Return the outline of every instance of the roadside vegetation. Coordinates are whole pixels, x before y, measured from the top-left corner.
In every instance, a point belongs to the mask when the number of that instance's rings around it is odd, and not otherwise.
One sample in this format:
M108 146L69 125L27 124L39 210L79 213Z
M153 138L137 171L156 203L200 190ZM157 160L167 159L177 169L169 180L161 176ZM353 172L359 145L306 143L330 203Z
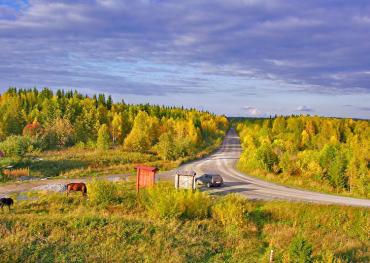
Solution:
M81 176L94 175L102 173L119 173L132 171L135 164L140 163L155 165L162 169L167 169L175 167L183 162L200 157L211 152L219 146L228 128L228 120L223 116L217 116L210 113L189 109L171 107L144 105L130 105L123 103L113 103L112 98L103 94L91 97L85 96L77 92L58 90L55 94L49 89L44 88L41 92L36 89L26 90L12 88L0 96L0 164L3 168L0 172L0 180L4 182L17 179L22 176L42 177L59 176Z
M368 236L370 230L369 209L359 208L280 202L251 202L235 194L223 196L211 196L204 192L193 192L185 190L175 190L172 185L160 184L148 190L142 190L137 197L134 182L123 182L93 181L88 186L88 198L84 198L78 193L67 196L61 193L29 193L28 200L16 201L12 212L4 211L0 218L0 253L2 262L202 262L268 262L272 249L274 262L370 262L370 242Z
M273 119L248 119L237 123L237 130L240 136L243 150L238 166L244 172L273 181L308 189L360 197L370 197L370 128L369 121L365 120L341 119L304 116L293 116L289 117L277 117Z

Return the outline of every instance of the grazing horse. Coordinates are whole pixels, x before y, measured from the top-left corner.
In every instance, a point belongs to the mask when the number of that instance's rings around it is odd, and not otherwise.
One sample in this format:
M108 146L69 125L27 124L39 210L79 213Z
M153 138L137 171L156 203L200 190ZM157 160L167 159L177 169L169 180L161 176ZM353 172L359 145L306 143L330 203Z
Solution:
M7 198L3 197L5 198L0 198L0 206L3 212L3 208L5 205L6 207L7 205L10 212L10 208L14 203L14 202L12 198Z
M86 196L87 194L87 188L85 183L70 183L68 184L67 185L67 196L70 192L71 191L81 191L83 196Z

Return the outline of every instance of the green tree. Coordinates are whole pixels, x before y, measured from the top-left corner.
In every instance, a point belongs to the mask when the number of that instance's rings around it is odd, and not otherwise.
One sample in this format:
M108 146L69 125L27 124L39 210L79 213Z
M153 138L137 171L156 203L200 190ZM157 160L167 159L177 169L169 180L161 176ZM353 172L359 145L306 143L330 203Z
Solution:
M274 166L278 164L279 160L278 161L278 157L273 151L271 145L264 143L257 149L256 154L256 158L259 162L260 163L260 167L270 172L272 171Z
M330 182L336 189L345 189L349 190L348 187L348 179L346 175L347 161L347 160L344 154L341 150L339 150L336 155L333 161L328 169L328 173Z
M106 124L103 124L100 128L98 132L97 144L97 148L100 150L105 150L109 149L110 145L110 137L108 128Z
M154 149L163 160L174 160L177 158L176 153L176 147L174 143L174 139L173 134L169 133L171 132L165 132L167 133L163 133L159 138L159 142L154 146Z

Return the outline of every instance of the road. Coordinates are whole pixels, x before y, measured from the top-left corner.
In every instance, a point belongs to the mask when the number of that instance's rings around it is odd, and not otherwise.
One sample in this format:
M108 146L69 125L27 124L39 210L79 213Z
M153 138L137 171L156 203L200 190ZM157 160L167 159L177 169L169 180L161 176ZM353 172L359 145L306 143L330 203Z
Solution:
M273 200L279 200L298 201L318 203L335 204L354 206L370 207L370 200L345 197L297 189L276 184L252 177L238 171L235 168L236 163L240 156L242 150L240 145L240 141L238 136L234 130L230 130L225 139L221 148L216 152L208 157L182 166L178 169L193 169L199 175L206 173L219 173L224 179L224 186L220 188L214 188L211 192L222 194L234 192L238 193L250 199ZM163 177L168 177L170 173L166 173Z

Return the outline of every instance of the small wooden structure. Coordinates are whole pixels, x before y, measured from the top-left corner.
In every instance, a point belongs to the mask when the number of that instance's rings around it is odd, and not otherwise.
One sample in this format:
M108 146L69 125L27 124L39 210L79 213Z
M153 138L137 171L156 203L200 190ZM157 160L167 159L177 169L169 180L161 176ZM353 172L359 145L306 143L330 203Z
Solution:
M5 153L1 151L0 152L0 158L4 158L5 157Z
M187 171L186 170L184 171L177 171L175 179L175 188L178 189L190 189L194 190L196 185L195 184L195 175L196 175L195 171L191 170Z
M138 192L140 188L144 188L153 186L155 183L155 177L156 173L158 170L158 168L147 166L140 165L135 167L135 168L137 171L136 189L137 191Z

